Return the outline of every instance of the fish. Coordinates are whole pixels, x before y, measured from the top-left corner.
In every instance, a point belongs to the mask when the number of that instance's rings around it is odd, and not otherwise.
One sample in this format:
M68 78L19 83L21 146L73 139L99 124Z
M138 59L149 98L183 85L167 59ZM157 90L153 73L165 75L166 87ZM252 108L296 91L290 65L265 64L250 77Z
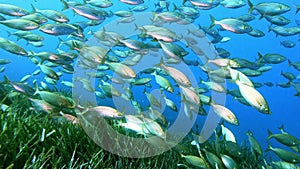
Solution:
M273 134L269 129L268 132L268 137L267 139L269 140L273 138L274 138L279 142L287 146L291 146L289 147L295 146L299 146L300 144L300 140L297 138L287 133L275 134Z
M271 114L271 112L268 104L262 95L254 88L250 86L244 84L239 81L239 77L238 75L236 79L234 79L235 82L238 86L241 93L241 94L246 101L253 107L260 112L266 114Z
M222 0L220 4L224 7L227 8L231 8L236 9L234 8L239 8L246 5L247 4L243 1L245 0L224 0L223 2Z
M283 40L285 41L281 41L280 44L284 46L286 48L292 48L296 46L296 43L292 41L288 40Z
M236 18L240 20L241 20L245 22L249 22L255 19L255 16L250 14L245 14L243 15L242 15Z
M197 156L191 155L185 155L181 154L181 157L185 159L188 163L196 167L203 168L207 167L206 166L205 159L201 158Z
M215 25L219 25L224 29L234 33L240 34L252 32L253 28L245 22L242 21L238 19L232 18L228 18L217 21L211 14L210 17L212 22L210 26L210 28L214 27Z
M28 15L26 15L19 18L22 19L29 20L36 23L40 25L41 24L48 22L47 18L46 18L41 15L37 13L33 13Z
M164 63L162 57L160 63L155 66L157 66L163 68L168 74L170 76L178 83L183 86L188 87L192 86L191 85L191 83L189 79L184 73L179 70L175 68L170 66L166 66Z
M70 24L62 23L58 23L60 24L48 24L42 25L39 29L43 32L48 34L57 36L64 35L68 35L72 34L80 37L83 38L84 36L80 29L77 29L79 28Z
M97 107L93 107L84 109L80 108L80 113L77 113L77 115L83 116L81 115L88 116L93 116L94 118L101 117L117 119L118 118L123 118L124 116L124 114L118 111L118 110L108 106L95 106Z
M300 27L298 26L292 26L288 27L276 26L273 27L269 26L269 28L268 32L272 31L276 34L276 38L278 35L283 36L291 36L296 35L300 33Z
M256 139L254 137L252 132L249 131L245 134L247 135L253 151L255 151L255 152L259 154L257 155L262 155L262 149L260 145Z
M76 13L79 15L91 20L105 20L105 17L109 14L105 11L100 9L98 9L85 5L69 5L66 1L62 0L60 1L63 3L64 7L62 10L71 9Z
M10 80L8 78L5 74L4 76L4 84L9 84L13 87L15 91L22 93L26 95L31 96L34 94L34 89L32 88L28 85L24 83L18 82L13 82Z
M209 82L203 81L201 78L199 84L204 84L207 88L217 92L224 93L226 92L225 88L219 83L212 81L207 81Z
M170 109L176 112L178 112L178 109L175 103L171 100L165 97L164 97L166 104Z
M42 15L48 19L58 22L63 23L69 22L69 18L67 16L60 12L54 10L48 9L50 10L42 10L38 9L31 4L32 8L34 13L38 13Z
M172 85L168 79L158 74L157 73L156 71L150 74L153 75L155 78L156 83L159 84L160 87L165 90L171 93L174 93L174 89Z
M61 111L58 113L61 115L67 120L71 122L73 123L71 124L80 124L80 122L78 118L70 114L66 114Z
M288 59L284 56L280 54L274 53L268 53L264 55L262 55L259 51L258 53L259 57L258 62L266 63L277 64L281 63L287 60Z
M138 12L142 12L148 9L149 8L148 5L139 5L131 8L130 9L129 7L130 11Z
M32 21L24 19L10 19L8 20L0 21L0 24L2 24L10 28L21 30L33 30L38 28L39 26L38 24Z
M298 155L286 150L278 148L274 148L270 145L268 145L268 149L269 151L273 151L279 158L286 162L293 163L297 164L300 163L300 156L298 156Z
M241 72L247 76L256 77L256 76L260 76L262 73L262 72L255 70L247 68L243 68L245 69L241 69L240 72Z
M11 16L25 16L30 14L30 12L25 9L19 7L14 5L8 4L0 4L0 13Z
M118 125L120 126L135 132L138 134L146 135L151 133L150 132L144 125L144 123L140 117L132 115L125 115L126 122L122 122Z
M234 134L227 128L222 124L220 125L221 127L222 135L223 135L226 141L230 141L236 143L236 140Z
M36 86L36 90L34 94L32 95L36 95L38 94L41 98L41 99L54 106L56 106L62 108L73 108L75 107L75 103L74 105L73 100L67 99L67 98L56 93L51 92L47 91L40 91L37 85Z
M281 71L281 75L290 81L292 81L296 79L296 76L293 74L289 72L285 72Z
M184 100L186 104L187 102L191 104L191 105L200 106L201 106L201 102L199 96L196 92L195 89L194 89L191 87L185 87L180 85L179 87L181 90L184 97Z
M273 16L264 16L266 19L268 21L272 24L274 24L278 26L284 26L290 23L291 21L283 16L277 15Z
M232 68L239 68L239 64L235 61L230 59L224 58L216 58L214 59L208 59L207 63L212 63L218 66L223 67L230 66Z
M28 75L23 76L20 81L22 83L26 82L31 76L32 78L32 75L30 74L26 74Z
M31 101L32 106L33 106L35 111L38 112L43 112L51 114L54 114L58 112L56 111L58 111L56 107L43 100L35 99L29 97L28 99Z
M217 104L212 101L211 100L210 104L215 113L222 118L222 119L231 124L238 125L239 125L238 119L236 117L232 111L225 107L221 105Z
M184 48L179 45L171 43L160 41L159 42L159 43L163 50L169 57L177 59L180 58L182 58L188 54L188 53Z
M20 46L16 44L16 43L1 37L0 38L0 48L9 52L17 55L28 56L28 52Z
M300 62L292 62L292 61L288 59L288 65L291 66L292 66L296 69L300 71Z
M0 65L3 65L11 63L11 60L5 59L0 59Z
M149 83L151 83L149 82L153 79L151 78L142 78L135 80L130 84L133 85L140 86L141 85L145 85Z
M224 169L226 168L219 157L211 152L210 152L206 150L205 149L205 154L207 158L207 160L212 166L216 166L216 168L220 169Z
M152 94L147 92L145 88L144 93L149 101L151 106L153 105L154 106L161 108L162 104L161 103L161 98L158 98L156 97Z
M105 95L106 96L110 98L114 97L112 96L120 97L122 95L119 90L109 83L102 80L101 79L102 84L99 84L99 89L100 87Z
M4 72L6 68L7 67L1 67L0 69L0 73Z
M84 4L89 4L96 7L105 8L111 7L113 4L110 0L84 0Z
M166 28L162 27L160 27L152 25L145 25L140 27L136 25L136 30L140 30L141 32L141 37L149 37L149 36L159 41L160 40L164 41L165 42L174 42L179 40L181 38L177 36L176 33Z
M17 36L18 39L16 40L23 39L24 39L28 41L38 42L39 41L43 41L44 39L44 37L40 35L32 33L29 31L17 31L12 33L8 32L8 36L14 35Z
M242 83L251 87L255 87L254 86L251 80L242 72L238 70L233 69L229 66L226 68L228 69L230 73L231 79L235 79L239 78L239 81Z
M59 77L56 72L51 69L51 68L47 66L42 64L38 64L38 65L43 73L48 77L54 79L54 80L58 80L59 78Z
M121 63L107 62L104 63L107 64L112 71L113 71L122 77L126 79L136 78L136 74L134 70L127 66Z
M194 19L195 19L199 16L199 12L196 8L185 6L181 6L177 7L174 3L173 6L174 4L174 10L178 10L179 11L183 14Z
M162 128L160 124L159 124L155 121L149 118L143 117L142 119L144 123L144 125L146 128L150 133L160 137L161 138L165 139L166 138L166 134Z
M158 18L159 19L165 22L171 22L169 23L176 22L177 22L185 18L184 15L183 16L180 12L174 11L166 11L168 12L156 13L155 14L152 20L153 22L157 22Z
M247 33L249 35L255 37L264 37L265 35L266 34L262 31L257 29L253 29L253 30Z
M294 164L288 163L289 162L280 161L274 162L276 161L272 161L271 164L272 167L278 169L300 169L300 167Z
M227 168L228 169L237 169L239 168L238 165L234 160L235 159L233 159L229 156L225 154L221 154L221 159L223 163Z
M241 158L244 156L244 152L242 148L236 143L229 141L225 141L225 143L224 143L226 151L228 152L230 156Z
M145 50L147 49L147 45L144 43L140 41L132 39L123 39L125 40L120 40L120 43L124 44L126 46L131 49L136 50L141 50L145 49Z
M261 18L265 16L266 15L272 16L282 14L287 12L290 11L290 7L287 5L282 3L274 2L262 2L255 5L249 0L247 0L250 8L248 12L251 13L254 9L258 11L261 15Z
M121 2L131 5L139 5L144 3L144 0L118 0Z
M207 10L217 7L219 5L221 1L219 0L184 0L183 3L184 4L188 1L193 5L196 7L199 7L200 9Z
M130 11L124 10L120 10L115 12L114 11L114 15L121 17L132 17L133 15L134 14Z

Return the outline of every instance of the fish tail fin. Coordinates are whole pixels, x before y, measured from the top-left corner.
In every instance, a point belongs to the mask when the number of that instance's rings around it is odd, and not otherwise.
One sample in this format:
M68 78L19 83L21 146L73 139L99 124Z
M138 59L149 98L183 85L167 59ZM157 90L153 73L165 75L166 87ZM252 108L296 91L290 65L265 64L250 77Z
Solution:
M259 20L263 19L265 15L263 14L261 14L259 18Z
M38 83L33 84L35 85L35 88L36 90L33 95L35 95L39 93L40 92L39 88Z
M183 0L183 3L181 4L185 4L187 1L188 0Z
M289 67L292 66L292 61L288 59L288 65Z
M200 75L199 80L199 84L203 83L204 81L201 77Z
M2 83L7 84L10 82L10 81L6 75L4 75L4 82Z
M272 138L273 137L273 133L268 129L268 137L267 138L268 140Z
M216 23L216 19L211 15L210 14L210 18L212 22L209 28L210 29L214 27Z
M209 102L208 103L209 105L214 104L215 104L215 103L212 98L212 96L209 97ZM220 123L223 124L225 122Z
M202 27L199 23L198 25L198 29L201 30L202 30Z
M37 8L32 5L34 4L31 4L32 9L32 13L34 13L38 12Z
M186 30L188 31L187 33L188 35L192 32L191 31L190 29Z
M134 22L135 30L138 30L139 28L137 24L135 23Z
M63 41L59 36L58 38L59 42L57 46L57 49L59 49L63 43Z
M286 132L284 130L284 125L283 124L279 127L278 128L282 133Z
M271 23L268 27L268 31L269 33L272 29L272 27Z
M247 0L248 4L250 8L249 7L248 13L251 14L254 9L254 7L253 3L249 0Z
M8 35L9 38L12 34L11 32L7 31L6 31Z
M165 64L163 60L163 57L161 57L160 61L161 62L153 66L155 67L159 67Z
M69 8L69 7L68 3L64 0L59 0L63 3L63 7L62 11L63 11Z
M33 51L29 50L28 53L28 57L32 58L36 55Z
M177 10L178 8L174 2L173 4L174 10Z
M257 61L259 63L261 63L263 60L263 55L259 52L257 52L257 53L259 57Z
M273 149L269 143L268 145L268 149L267 147L266 152L269 151L271 151Z
M154 17L150 20L154 23L158 17L158 14L154 12L153 11Z
M294 3L294 7L296 8L295 14L296 14L300 11L300 7L298 8Z
M238 73L236 77L232 79L235 83L239 82L240 80L240 73Z

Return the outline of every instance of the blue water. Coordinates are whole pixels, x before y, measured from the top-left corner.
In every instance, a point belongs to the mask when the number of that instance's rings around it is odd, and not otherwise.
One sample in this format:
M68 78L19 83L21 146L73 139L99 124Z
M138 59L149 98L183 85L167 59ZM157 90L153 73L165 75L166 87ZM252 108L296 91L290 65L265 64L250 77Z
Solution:
M295 96L296 92L293 88L282 88L274 86L270 87L264 86L257 89L265 98L269 104L272 114L270 115L261 114L253 108L244 105L234 100L231 96L227 95L226 107L233 111L240 122L239 126L235 126L228 124L225 125L233 131L239 143L248 138L245 134L249 129L253 132L255 137L261 144L264 150L267 148L267 129L269 129L274 133L280 133L277 127L284 125L286 131L300 139L300 134L299 130L300 126L300 106L299 97ZM220 43L216 45L230 51L232 57L238 57L247 59L253 61L258 58L257 51L263 54L270 53L278 53L283 55L294 62L300 60L300 45L298 42L299 35L287 37L276 36L273 32L268 32L269 23L265 19L259 20L257 15L255 20L250 22L250 26L263 31L266 35L261 38L257 38L244 34L236 34L226 31L219 31L222 36L232 38L228 43ZM28 58L12 54L0 49L0 57L8 59L13 62L5 66L6 70L0 75L7 75L13 81L19 81L25 75L31 73L38 68ZM217 20L229 17L237 17L248 12L248 7L247 5L238 9L229 9L219 5L218 7L208 10L200 10L200 17L193 22L196 25L200 24L204 26L209 26L211 22L209 16L209 14L214 16ZM56 49L58 42L58 37L48 35L37 30L31 31L44 36L45 38L43 47L38 48L27 45L25 40L19 40L14 36L8 37L7 31L15 31L0 24L0 31L1 37L6 38L17 43L28 51L31 50L37 53L45 51L52 52L57 52ZM297 76L300 72L289 66L287 61L277 65L272 65L272 70L264 73L258 77L250 77L253 82L272 82L275 84L279 82L287 81L284 77L280 75L281 71L287 71L293 73ZM37 0L37 2L29 0L0 0L0 3L10 3L24 8L31 11L31 3L39 9L53 9L61 12L63 5L59 0L53 0L49 1L43 0ZM282 15L292 20L288 26L296 26L295 20L300 19L300 12L295 16L295 8L293 5L300 2L294 1L283 2L291 7L292 10ZM114 0L114 5L106 10L116 11L119 10L126 10L131 6ZM74 15L72 10L69 9L62 12L67 15L72 22L77 21L89 21L78 15ZM114 16L106 19L103 23L98 26L86 29L85 33L87 38L92 35L87 35L87 33L90 29L95 30L101 30L102 26L119 17ZM279 43L283 40L291 40L297 43L294 48L285 48ZM147 0L144 4L149 6L149 12L154 10L154 1ZM39 81L43 80L43 76L31 77L28 82L31 84L32 80L36 79ZM70 80L73 78L69 75L65 75L59 80ZM198 123L201 127L206 117L199 117ZM176 113L165 113L170 116L168 119L174 120ZM268 2L268 0L263 1L253 0L253 5L262 2ZM228 84L231 89L238 89L236 85ZM282 146L274 141L271 141L272 146L277 146ZM144 100L146 96L137 94L140 100ZM68 36L61 36L62 39L66 39ZM57 84L61 87L60 81ZM181 2L176 4L179 6ZM169 9L173 9L172 5ZM179 99L175 99L179 103Z

